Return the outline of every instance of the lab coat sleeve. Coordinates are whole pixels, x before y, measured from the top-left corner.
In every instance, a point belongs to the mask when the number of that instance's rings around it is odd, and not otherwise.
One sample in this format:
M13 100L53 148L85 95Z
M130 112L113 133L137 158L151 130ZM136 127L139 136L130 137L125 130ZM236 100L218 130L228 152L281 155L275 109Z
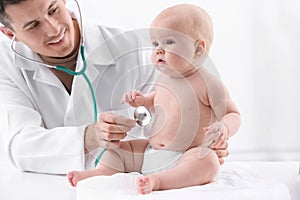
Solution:
M82 136L81 132L84 127L59 127L48 130L40 126L41 119L39 114L33 110L20 106L1 106L0 113L1 111L1 118L4 118L1 124L6 125L2 130L10 136L7 139L7 151L10 159L16 166L16 167L25 171L31 171L45 173L65 174L67 171L75 169L82 170L84 164Z
M43 173L64 174L71 170L80 170L84 169L84 154L83 137L85 127L59 127L51 129L44 128L41 116L35 109L30 99L21 89L17 87L4 75L0 75L0 123L1 137L5 146L6 152L9 158L16 167L24 171L31 171Z

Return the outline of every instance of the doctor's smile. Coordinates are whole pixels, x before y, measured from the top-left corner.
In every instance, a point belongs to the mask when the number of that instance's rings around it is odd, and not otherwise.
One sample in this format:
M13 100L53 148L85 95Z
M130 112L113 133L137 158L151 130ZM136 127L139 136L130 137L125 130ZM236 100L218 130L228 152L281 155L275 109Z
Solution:
M60 33L60 35L54 38L47 42L45 42L49 45L62 46L64 42L64 38L66 29L65 26Z

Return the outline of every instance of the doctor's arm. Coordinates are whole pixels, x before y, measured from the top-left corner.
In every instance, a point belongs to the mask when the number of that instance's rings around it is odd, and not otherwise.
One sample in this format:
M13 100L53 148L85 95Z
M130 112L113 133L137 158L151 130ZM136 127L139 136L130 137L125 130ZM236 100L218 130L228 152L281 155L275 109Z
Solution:
M6 73L0 73L0 126L2 142L4 144L6 153L11 162L19 169L23 171L30 171L43 173L64 174L72 169L76 169L80 170L84 169L83 133L85 127L64 127L62 126L49 129L45 128L43 124L43 120L39 112L33 107L33 102L27 94L14 84L14 82L4 75Z

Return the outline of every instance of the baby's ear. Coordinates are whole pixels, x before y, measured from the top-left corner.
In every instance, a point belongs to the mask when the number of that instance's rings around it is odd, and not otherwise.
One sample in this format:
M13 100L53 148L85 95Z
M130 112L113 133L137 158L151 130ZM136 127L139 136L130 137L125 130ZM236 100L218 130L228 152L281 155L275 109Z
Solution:
M205 51L206 45L204 40L196 40L195 47L195 57L199 57L202 56Z

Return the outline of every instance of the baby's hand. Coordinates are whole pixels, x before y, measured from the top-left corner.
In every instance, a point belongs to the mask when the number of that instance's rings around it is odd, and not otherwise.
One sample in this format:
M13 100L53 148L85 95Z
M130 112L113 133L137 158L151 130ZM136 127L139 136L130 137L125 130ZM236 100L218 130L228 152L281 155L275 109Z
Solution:
M144 97L143 93L139 92L141 91L133 90L135 91L129 91L124 94L121 100L121 102L122 104L126 102L127 103L131 106L134 107L143 106L144 104Z
M224 141L228 139L228 132L227 128L224 124L223 122L216 122L207 127L204 128L204 129L206 137L204 143L205 146L213 148L213 147L221 145Z

